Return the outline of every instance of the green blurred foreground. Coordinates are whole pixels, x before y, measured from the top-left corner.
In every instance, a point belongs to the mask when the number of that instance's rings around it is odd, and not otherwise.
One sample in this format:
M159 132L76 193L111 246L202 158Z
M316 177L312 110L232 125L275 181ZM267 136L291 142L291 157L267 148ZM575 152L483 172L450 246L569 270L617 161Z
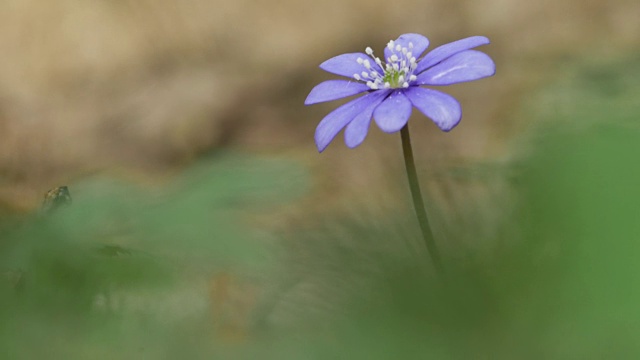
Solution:
M123 184L98 179L70 187L74 204L52 215L3 224L0 242L0 359L174 359L178 358L307 359L628 359L640 358L640 283L640 185L638 108L625 100L629 92L640 93L636 83L615 83L617 93L597 94L619 74L617 68L597 68L598 77L589 68L576 70L576 82L569 81L542 94L571 112L540 113L552 123L563 123L533 141L533 153L518 164L513 184L520 194L519 209L509 221L519 235L506 239L477 239L505 244L492 257L450 256L446 280L435 279L427 262L406 245L417 242L411 213L364 221L316 219L315 225L281 237L251 229L251 216L292 200L305 191L306 175L299 167L279 161L224 155L203 163L185 175L168 193L155 194ZM582 103L592 105L599 100L601 111L581 112Z

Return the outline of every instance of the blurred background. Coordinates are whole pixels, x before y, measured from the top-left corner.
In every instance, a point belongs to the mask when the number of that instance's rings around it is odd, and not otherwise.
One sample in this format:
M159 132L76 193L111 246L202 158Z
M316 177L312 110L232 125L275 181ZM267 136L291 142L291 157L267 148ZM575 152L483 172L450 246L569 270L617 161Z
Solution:
M257 358L423 358L424 353L436 358L635 358L640 316L631 304L640 297L633 255L638 253L638 173L636 169L640 84L640 3L634 1L563 0L522 3L514 0L362 2L167 0L70 1L2 0L0 7L0 309L0 357L9 359L56 358ZM414 149L434 228L452 273L445 287L433 275L424 254L409 200L398 136L388 136L373 126L366 141L356 150L347 149L340 136L319 156L312 139L316 125L337 103L304 107L304 100L314 84L333 77L317 67L329 57L370 47L378 52L390 40L408 31L427 35L433 47L472 35L486 35L493 43L478 49L492 56L498 68L494 77L441 89L460 100L464 113L461 125L446 135L419 113L410 120ZM45 191L67 184L74 203L50 214L40 210Z
M368 46L379 49L402 33L415 32L427 35L434 46L472 35L487 35L493 42L482 49L495 59L499 77L444 89L459 98L465 111L463 125L445 137L426 120L416 115L415 128L419 158L429 164L438 159L485 159L509 156L508 144L531 120L515 114L523 100L527 99L533 89L564 76L569 62L610 59L637 52L640 26L635 19L639 5L634 1L556 1L525 3L506 0L466 1L401 1L396 4L329 1L321 4L302 1L275 3L249 1L223 2L199 0L179 1L55 1L23 0L1 2L0 18L2 62L0 68L0 137L1 202L15 209L33 209L47 189L97 171L109 171L155 179L177 171L201 155L229 147L255 153L296 154L315 166L326 167L321 173L341 173L328 180L343 197L368 186L381 185L388 171L387 162L398 162L397 142L374 129L366 146L353 153L337 142L323 157L314 153L312 139L316 123L336 105L300 106L313 85L332 76L316 68L323 60L341 53L359 51ZM353 161L365 157L370 161Z

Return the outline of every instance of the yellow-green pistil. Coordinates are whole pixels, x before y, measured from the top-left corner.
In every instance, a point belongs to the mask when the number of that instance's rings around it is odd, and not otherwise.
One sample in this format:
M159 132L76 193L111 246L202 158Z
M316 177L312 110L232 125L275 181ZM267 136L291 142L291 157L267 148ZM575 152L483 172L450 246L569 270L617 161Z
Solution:
M382 80L385 85L388 84L390 88L398 88L402 87L403 84L405 79L405 72L403 71L398 71L392 70L384 73L386 74L384 75Z
M364 52L379 66L373 66L368 59L357 58L358 64L363 66L366 71L363 71L359 74L354 74L353 78L359 81L366 81L367 86L373 90L384 89L389 89L408 88L411 82L415 81L417 78L413 73L417 66L416 58L412 55L413 44L409 43L408 47L404 47L391 41L386 45L391 55L387 58L385 63L373 55L373 50L368 46Z

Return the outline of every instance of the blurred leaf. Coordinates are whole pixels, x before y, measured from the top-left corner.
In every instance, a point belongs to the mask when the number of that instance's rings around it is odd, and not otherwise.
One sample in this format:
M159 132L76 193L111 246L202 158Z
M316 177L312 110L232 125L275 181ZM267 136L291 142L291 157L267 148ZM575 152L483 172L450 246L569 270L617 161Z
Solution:
M199 330L199 337L211 331L208 309L208 277L217 271L231 269L239 273L266 271L270 256L266 240L258 237L250 225L251 217L292 199L306 189L306 174L295 164L288 161L224 154L201 161L164 189L153 191L121 181L99 177L68 186L74 203L47 214L40 214L22 223L5 227L0 235L0 332L0 348L6 349L9 358L99 358L98 353L105 350L105 359L133 350L150 357L175 348L184 354L187 344L194 341L194 337L164 342L168 338L174 338L173 327L181 323L177 320L197 315L197 319L191 319L185 332ZM49 336L33 348L29 343L49 332L76 340L58 349L59 336ZM22 331L14 332L15 327L21 327Z

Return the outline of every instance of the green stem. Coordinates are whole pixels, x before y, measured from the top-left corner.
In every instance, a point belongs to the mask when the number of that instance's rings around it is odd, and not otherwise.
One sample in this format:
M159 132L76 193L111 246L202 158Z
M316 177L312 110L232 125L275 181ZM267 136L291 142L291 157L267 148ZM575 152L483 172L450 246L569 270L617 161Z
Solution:
M434 266L438 273L443 274L444 272L440 255L436 245L434 239L429 223L420 188L415 165L408 126L407 123L401 130L402 145L406 169L410 188L417 217L427 249Z

